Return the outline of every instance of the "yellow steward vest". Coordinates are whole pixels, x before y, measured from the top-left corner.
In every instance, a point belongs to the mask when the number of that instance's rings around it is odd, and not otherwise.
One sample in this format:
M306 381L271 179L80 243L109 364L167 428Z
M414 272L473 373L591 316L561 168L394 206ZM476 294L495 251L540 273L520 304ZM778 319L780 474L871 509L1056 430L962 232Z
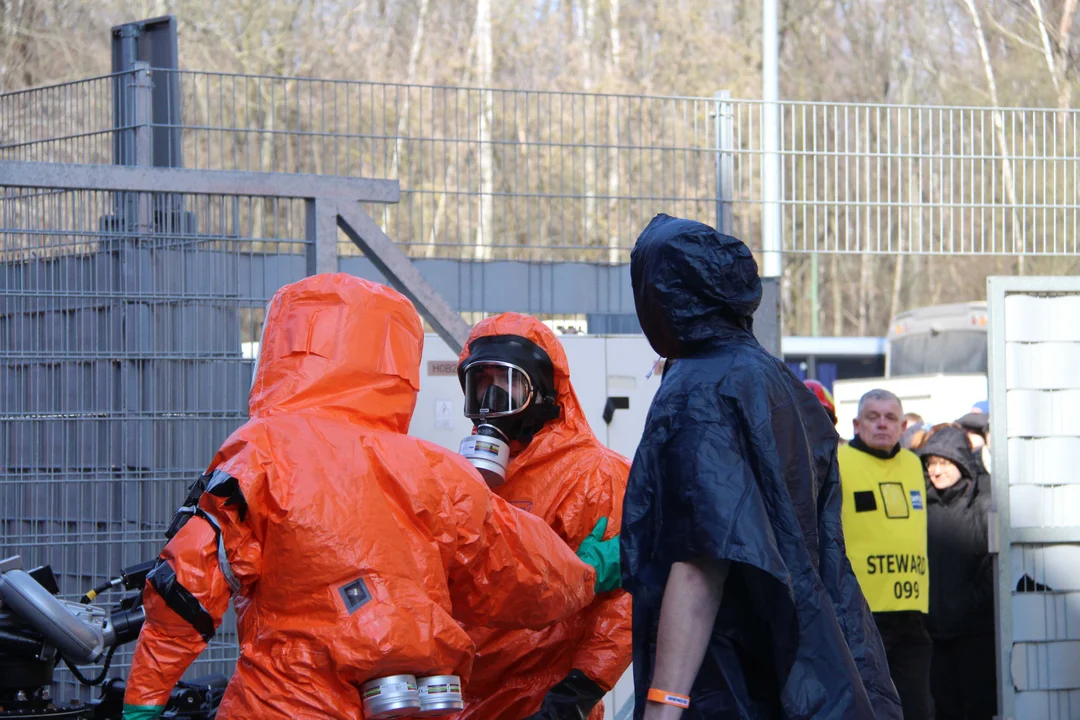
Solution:
M848 556L871 610L875 612L908 611L928 612L927 532L925 482L921 461L914 453L903 449L892 459L882 459L845 445L839 448L838 455L842 489L842 519Z

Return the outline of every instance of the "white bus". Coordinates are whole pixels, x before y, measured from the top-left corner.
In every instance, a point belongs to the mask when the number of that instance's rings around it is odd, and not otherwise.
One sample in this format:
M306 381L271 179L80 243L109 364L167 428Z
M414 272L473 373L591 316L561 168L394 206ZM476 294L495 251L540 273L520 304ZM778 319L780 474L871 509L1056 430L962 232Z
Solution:
M872 388L885 388L895 393L902 401L905 411L918 413L929 423L950 422L966 414L974 404L987 399L987 329L987 304L981 301L918 308L900 314L892 319L886 337L885 377L842 380L835 383L833 390L840 434L849 438L852 434L852 422L861 395Z
M897 315L891 322L886 338L886 377L947 374L985 374L987 370L987 302L969 302L918 308Z

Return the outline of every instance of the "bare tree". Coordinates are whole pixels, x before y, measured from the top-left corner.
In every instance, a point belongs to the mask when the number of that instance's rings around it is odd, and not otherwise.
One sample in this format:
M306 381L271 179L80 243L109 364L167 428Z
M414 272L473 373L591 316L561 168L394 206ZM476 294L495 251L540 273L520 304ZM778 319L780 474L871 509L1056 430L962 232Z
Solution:
M620 192L620 158L618 149L620 133L620 119L617 112L608 112L608 140L609 144L607 161L608 179L607 187L608 203L608 261L612 264L617 264L620 259L621 239L618 232L619 226L617 215L619 206L618 199ZM609 10L610 14L608 70L609 84L614 86L622 75L621 61L622 57L622 45L620 25L620 0L610 0Z
M1064 0L1060 20L1056 33L1056 43L1051 40L1048 20L1044 14L1042 0L1029 0L1037 20L1037 27L1048 72L1057 96L1058 107L1060 111L1059 120L1063 129L1066 121L1066 112L1070 105L1072 86L1068 80L1068 76L1071 60L1069 56L1072 27L1077 7L1077 0Z
M397 179L399 175L399 165L405 133L409 122L412 86L416 78L417 64L424 46L425 32L430 0L420 0L416 26L410 48L406 73L403 106L399 112L393 152L390 166L387 177L393 179ZM384 207L382 228L385 233L389 223L390 211L390 205Z
M584 205L584 244L590 244L594 241L597 211L596 194L596 156L600 138L590 137L590 128L597 129L598 123L586 121L582 131L584 159L584 176L583 180L585 200ZM595 69L595 37L597 0L584 0L585 4L581 41L584 64L584 88L586 92L593 92L596 86Z
M1013 250L1023 252L1024 248L1024 240L1020 233L1020 221L1017 211L1017 200L1009 147L1006 136L1004 115L1000 110L1001 105L999 99L994 69L990 56L978 8L973 0L964 0L974 26L976 40L993 108L993 120L996 136L998 151L1002 161L1002 171L1007 199L1012 209L1012 230ZM1018 258L1018 273L1024 274L1024 258L1021 254Z
M490 89L493 84L493 62L491 0L476 0L476 25L478 73L481 86L481 108L478 119L478 138L481 181L480 196L480 221L477 228L474 255L476 260L489 260L492 256L491 249L494 239L494 151L492 133L494 122L494 99Z

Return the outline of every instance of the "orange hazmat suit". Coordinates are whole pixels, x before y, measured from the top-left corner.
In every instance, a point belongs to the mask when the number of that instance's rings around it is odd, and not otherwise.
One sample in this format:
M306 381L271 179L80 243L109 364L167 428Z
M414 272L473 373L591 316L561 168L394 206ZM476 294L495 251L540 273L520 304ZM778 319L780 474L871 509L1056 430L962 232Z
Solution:
M457 621L513 628L544 627L582 609L592 601L595 575L542 521L493 496L468 462L455 453L406 435L418 392L423 334L421 322L410 301L389 288L344 274L312 276L279 290L270 302L249 401L250 420L228 438L203 476L206 486L186 522L167 544L145 587L146 620L136 648L125 698L125 718L156 718L183 671L202 651L220 623L231 597L237 610L240 656L218 713L219 718L363 718L360 684L397 673L423 676L451 673L468 680L473 662L473 643Z
M470 343L481 337L508 335L523 337L540 347L552 361L560 417L547 422L526 447L511 458L505 483L494 490L498 496L544 520L570 547L577 549L602 517L608 519L605 540L620 532L624 492L631 463L602 444L592 432L571 383L566 353L555 334L535 318L515 313L506 313L478 322L470 336ZM520 720L538 712L546 693L575 669L582 672L605 692L611 689L630 664L632 651L630 596L621 589L599 595L589 607L541 630L503 630L470 625L466 627L477 646L473 675L465 690L466 708L460 720ZM590 713L590 720L604 718L602 701ZM463 363L471 353L467 344L459 358Z

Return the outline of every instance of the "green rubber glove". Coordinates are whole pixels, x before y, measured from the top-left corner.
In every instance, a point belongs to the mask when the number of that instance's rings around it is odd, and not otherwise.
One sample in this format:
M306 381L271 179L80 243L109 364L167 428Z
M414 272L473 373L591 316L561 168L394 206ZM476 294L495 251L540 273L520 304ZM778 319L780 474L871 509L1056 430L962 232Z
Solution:
M160 717L164 710L164 706L147 705L143 706L125 704L123 707L123 720L155 720Z
M620 543L618 534L609 540L602 540L608 524L608 518L602 517L587 538L582 542L577 552L577 556L584 562L594 568L596 572L595 594L601 594L621 587Z

